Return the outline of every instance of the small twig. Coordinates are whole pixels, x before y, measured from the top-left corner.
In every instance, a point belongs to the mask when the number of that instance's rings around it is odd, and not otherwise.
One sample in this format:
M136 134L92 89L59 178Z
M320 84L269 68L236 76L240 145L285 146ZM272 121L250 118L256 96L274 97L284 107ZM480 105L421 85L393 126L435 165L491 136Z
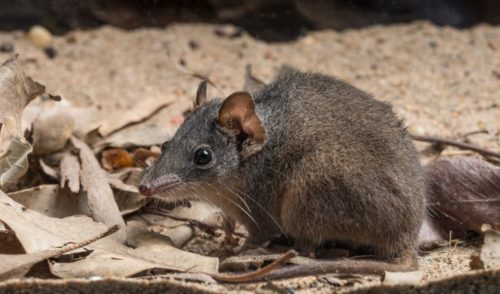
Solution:
M500 153L498 152L493 151L470 144L455 141L447 139L429 136L426 136L412 135L413 139L419 141L452 146L462 149L474 151L484 156L490 156L500 158Z
M220 88L211 80L210 80L208 76L197 72L195 72L189 69L185 66L178 63L172 58L170 51L170 50L167 46L167 56L168 58L177 70L191 77L201 80L206 80L208 84L214 87L219 93L219 94L223 95L223 94Z
M262 268L250 273L241 274L237 275L225 275L217 274L211 276L218 281L224 282L233 283L238 283L251 282L260 279L272 271L284 265L291 259L299 255L295 250L290 250L279 258L274 261L268 265Z
M71 251L78 248L86 246L94 242L110 235L114 233L119 230L120 226L118 225L113 225L113 226L109 228L105 231L97 235L96 236L78 243L76 243L65 245L59 250L61 250L61 254Z
M461 136L466 137L473 135L480 134L488 134L490 133L486 130L475 130L477 131L473 131L465 133Z

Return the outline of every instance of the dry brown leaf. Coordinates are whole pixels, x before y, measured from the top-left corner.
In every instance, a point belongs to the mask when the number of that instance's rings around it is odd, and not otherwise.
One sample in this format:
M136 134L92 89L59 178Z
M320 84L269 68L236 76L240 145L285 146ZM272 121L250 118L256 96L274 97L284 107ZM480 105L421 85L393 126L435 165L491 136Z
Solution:
M33 143L34 153L38 155L43 155L51 153L64 148L68 140L71 136L75 126L74 120L73 118L66 108L58 107L54 107L44 112L33 122Z
M0 220L6 224L16 235L18 239L27 253L32 253L53 248L68 242L81 242L91 238L106 229L106 225L95 222L87 216L73 216L62 219L54 218L43 215L37 212L26 208L13 200L0 190Z
M150 99L141 101L141 103L138 103L136 107L126 112L121 112L117 111L116 114L109 115L107 118L101 125L99 129L99 133L104 137L108 136L113 133L133 125L143 122L153 116L157 113L162 109L170 105L174 98L173 96L169 96L168 99L163 100L157 99Z
M72 250L74 250L87 245L112 233L116 231L119 227L114 227L90 239L77 243L71 243L68 245L61 244L62 246L58 249L46 250L39 252L27 254L0 254L0 264L2 264L2 268L0 270L0 281L13 278L21 278L29 271L34 264L49 258L61 255Z
M146 167L147 166L146 161L151 158L157 160L161 154L161 150L160 152L155 151L154 148L147 149L143 148L138 148L132 151L132 157L134 161L136 166L142 167Z
M115 194L115 199L122 214L123 215L136 211L141 208L147 203L146 198L139 193L137 188L142 178L143 172L142 168L126 168L114 173L108 175L108 180L110 184L114 189L118 190Z
M103 168L109 171L130 167L134 167L135 165L134 160L127 150L120 148L114 148L108 149L103 151L101 155L101 164Z
M195 232L193 227L186 222L178 221L152 214L141 214L139 218L134 216L131 220L136 221L145 225L152 231L165 237L169 239L169 244L177 248L181 248L193 237Z
M484 234L484 243L481 249L480 258L485 268L490 269L500 269L500 224L493 226L488 224L482 225L482 231Z
M4 153L0 155L0 188L3 189L9 184L14 183L18 179L24 175L28 169L28 163L27 156L32 152L32 146L23 139L25 138L16 138L14 137L9 144L7 149Z
M108 177L108 181L110 184L112 188L125 192L131 192L129 193L139 194L139 192L137 186L130 185L123 182L122 180L111 177Z
M72 136L71 141L76 148L80 150L80 154L81 167L80 178L83 189L86 193L82 194L84 201L87 205L93 219L110 226L115 225L120 225L120 230L114 236L123 242L126 238L126 230L125 223L121 215L118 207L114 198L113 192L107 179L107 174L100 166L92 151L85 143Z
M36 211L47 216L60 218L80 214L78 196L70 193L66 190L61 190L58 185L52 184L54 185L43 185L19 191L13 192L8 194L12 199L21 204L26 208Z
M194 229L188 222L180 221L160 215L149 213L145 213L133 217L130 219L141 223L149 227L153 231L166 237L170 240L172 245L178 248L182 248L182 246L194 236ZM175 217L182 217L188 219L196 220L202 222L206 219L211 217L215 213L219 213L218 209L204 202L196 201L191 201L191 207L179 206L170 211L169 214Z
M184 251L175 248L169 245L165 237L149 232L141 225L133 221L129 222L128 235L128 243L138 248L132 249L120 244L115 241L101 242L94 245L95 249L90 255L85 258L72 263L58 263L52 265L52 270L54 274L64 278L76 278L97 276L106 277L112 276L117 277L127 277L139 274L148 270L155 269L162 269L170 271L186 271L212 273L216 273L218 269L218 259L213 257L207 257Z
M160 122L154 118L153 119L138 123L115 132L99 140L94 144L92 146L95 152L102 150L108 147L126 148L142 146L143 147L155 145L160 145L164 142L172 137L178 127L177 124L170 122L166 124ZM176 101L161 111L161 115L165 117L173 117L183 113L191 107L191 101L182 99Z
M77 107L67 103L68 112L75 120L75 128L74 135L83 138L89 133L93 130L97 129L100 125L102 120L105 116L100 110L95 107Z
M448 238L449 231L453 231L454 237L464 236L470 230L480 232L482 224L489 223L500 223L500 167L479 159L471 157L464 157L447 160L434 161L425 167L426 182L428 187L428 207L430 211L430 216L436 228L441 230L442 237Z
M139 146L144 146L159 145L161 144L173 136L175 129L153 124L141 124L121 130L106 137L94 145L93 148L96 152L108 147L125 148Z
M0 129L2 124L4 124L6 129L12 136L24 140L22 130L22 112L26 105L37 96L42 94L46 91L44 86L34 81L29 77L25 75L23 71L18 64L16 55L3 63L0 67L0 105L3 105L0 109Z
M50 265L53 274L63 277L86 277L98 275L105 276L125 276L156 268L177 271L186 271L190 270L211 273L217 272L218 264L218 258L206 257L180 250L168 245L164 238L159 237L147 248L142 249L138 248L134 249L127 247L114 238L105 238L85 247L93 250L92 254L81 260L69 263L57 263ZM90 238L105 229L105 225L93 221L87 216L75 216L62 219L48 217L24 207L17 203L0 191L0 220L6 223L15 233L27 253L32 253L49 249L68 242L80 242ZM136 244L146 241L138 231L131 230L130 242Z
M60 185L62 189L67 183L68 188L74 193L79 193L80 189L80 164L77 157L70 153L65 153L62 159L60 164L61 176Z

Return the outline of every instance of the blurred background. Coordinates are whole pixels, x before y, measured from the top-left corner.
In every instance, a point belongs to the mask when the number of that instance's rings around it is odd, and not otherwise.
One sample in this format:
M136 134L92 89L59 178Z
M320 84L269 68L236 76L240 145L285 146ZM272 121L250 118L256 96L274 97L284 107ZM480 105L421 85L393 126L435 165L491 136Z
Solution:
M164 26L174 22L230 23L242 28L257 38L268 41L282 41L296 38L304 34L307 30L326 29L334 29L341 30L381 24L402 23L417 20L428 20L437 25L464 28L483 22L497 25L500 21L500 1L490 0L314 0L310 1L300 0L136 0L109 0L105 1L95 0L82 1L74 0L0 0L0 30L27 29L36 24L42 25L54 33L60 34L76 28L93 28L107 23L121 28L130 29L146 26Z

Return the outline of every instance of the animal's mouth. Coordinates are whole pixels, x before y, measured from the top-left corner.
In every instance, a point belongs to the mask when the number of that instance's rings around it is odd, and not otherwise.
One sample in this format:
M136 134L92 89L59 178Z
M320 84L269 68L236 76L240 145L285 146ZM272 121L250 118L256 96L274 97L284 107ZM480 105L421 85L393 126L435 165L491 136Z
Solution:
M178 177L173 175L166 175L151 181L144 181L140 184L138 188L140 193L147 197L151 197L163 193L167 192L172 189L182 184Z
M181 183L179 182L175 182L177 183L172 183L164 185L157 187L148 187L144 185L140 185L139 187L139 191L143 196L150 197L167 192L173 188L180 185Z

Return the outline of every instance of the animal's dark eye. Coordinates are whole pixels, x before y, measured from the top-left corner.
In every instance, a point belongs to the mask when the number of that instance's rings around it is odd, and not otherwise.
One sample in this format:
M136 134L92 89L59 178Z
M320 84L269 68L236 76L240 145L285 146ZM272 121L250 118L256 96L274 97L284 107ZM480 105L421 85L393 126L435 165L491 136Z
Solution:
M196 150L194 155L193 162L197 165L206 165L211 162L213 157L212 155L212 151L210 148L206 147L201 147Z

